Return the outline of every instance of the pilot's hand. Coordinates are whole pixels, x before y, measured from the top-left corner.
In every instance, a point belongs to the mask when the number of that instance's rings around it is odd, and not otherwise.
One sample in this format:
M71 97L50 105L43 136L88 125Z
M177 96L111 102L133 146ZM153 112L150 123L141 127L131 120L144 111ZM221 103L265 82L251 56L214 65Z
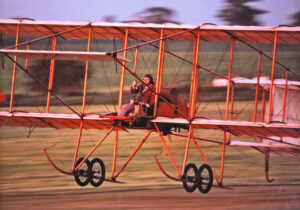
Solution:
M146 103L142 103L141 105L143 106L141 107L148 108L150 107L150 105Z
M132 87L135 88L137 87L137 81L135 79L132 84Z

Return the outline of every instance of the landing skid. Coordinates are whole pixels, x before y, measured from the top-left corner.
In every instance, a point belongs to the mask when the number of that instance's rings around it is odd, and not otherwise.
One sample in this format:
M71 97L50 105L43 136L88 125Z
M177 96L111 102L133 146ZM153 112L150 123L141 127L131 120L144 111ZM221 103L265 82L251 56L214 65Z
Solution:
M272 180L269 176L269 148L266 148L265 151L265 175L266 179L269 183L274 181L276 179L272 178Z

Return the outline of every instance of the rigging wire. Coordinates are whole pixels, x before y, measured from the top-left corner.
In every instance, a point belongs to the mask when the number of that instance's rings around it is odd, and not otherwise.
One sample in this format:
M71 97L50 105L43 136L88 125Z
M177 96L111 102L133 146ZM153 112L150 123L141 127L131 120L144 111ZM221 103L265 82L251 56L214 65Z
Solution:
M1 61L0 60L1 63L2 69L3 71L5 69L5 65L4 54L1 53L0 57ZM1 49L4 48L4 44L3 35L4 34L0 33L0 47Z
M116 52L117 49L116 44L115 37L113 37L113 52ZM116 73L118 73L117 64L116 60L115 62L114 60L115 65L115 69Z
M175 69L175 74L173 78L170 83L171 83L171 85L175 84L175 82L178 77L180 71L182 70L183 66L185 63L182 59L180 65L178 65L178 67L177 72ZM187 49L185 54L184 59L187 59L191 50L193 46L193 44L191 41Z
M217 73L218 73L219 70L221 65L224 61L224 58L227 51L228 53L228 51L230 44L231 43L227 43L227 44L221 56L214 72ZM198 106L196 108L196 112L194 113L198 114L198 111L201 104L204 104L202 103L198 103ZM211 101L207 101L206 104L208 104L203 107L205 107L209 105L210 103L211 105ZM200 96L201 97L204 98L204 96L203 96L199 94L198 93L197 98L198 100ZM220 114L220 110L218 106L219 112ZM203 108L202 110L199 112L202 112ZM202 68L198 69L201 70L201 69ZM200 100L201 102L201 99Z

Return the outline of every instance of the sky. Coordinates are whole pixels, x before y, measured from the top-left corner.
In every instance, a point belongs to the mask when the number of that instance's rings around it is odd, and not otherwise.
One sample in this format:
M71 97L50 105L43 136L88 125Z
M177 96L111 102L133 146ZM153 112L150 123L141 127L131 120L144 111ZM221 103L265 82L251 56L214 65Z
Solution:
M126 21L135 19L135 14L144 10L150 7L167 7L175 11L176 13L174 20L183 24L196 25L204 23L213 23L219 25L225 25L226 23L216 17L218 11L224 8L225 4L223 0L0 0L0 19L7 19L15 17L23 17L46 21L92 21L103 20L105 16L114 16L116 22ZM292 21L288 17L294 13L300 11L300 0L261 0L258 2L248 4L261 10L267 10L268 14L259 15L258 20L265 26L272 26L274 27L283 24L288 24Z

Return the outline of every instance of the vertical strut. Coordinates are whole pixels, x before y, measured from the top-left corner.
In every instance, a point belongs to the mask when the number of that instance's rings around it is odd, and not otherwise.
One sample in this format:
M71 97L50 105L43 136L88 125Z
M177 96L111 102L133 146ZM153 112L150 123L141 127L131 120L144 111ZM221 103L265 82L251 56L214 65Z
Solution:
M76 146L74 155L73 159L72 170L74 170L78 154L80 143L81 138L82 134L83 122L83 120L81 120L80 123L79 133Z
M165 43L165 39L163 39L164 35L163 33L163 29L161 29L160 42L159 50L158 65L157 73L156 86L156 94L157 92L159 94L161 90L162 78L163 69L164 59L164 53ZM156 116L158 103L158 96L157 94L155 95L154 112L154 117Z
M25 63L25 69L28 70L28 56L26 56ZM30 48L30 46L28 43L26 49L27 50L31 49Z
M229 101L230 92L231 76L232 71L233 57L234 44L234 40L232 37L231 44L230 61L229 71L228 76L228 84L227 91L226 102L225 119L226 120L228 119L228 115ZM224 132L223 137L222 155L221 165L220 180L220 185L222 185L224 169L225 155L226 137L226 132Z
M261 65L261 59L262 55L263 54L259 53L258 66L257 80L256 87L255 99L254 110L253 122L256 122L257 110L258 96L260 83L260 79Z
M233 116L234 102L234 92L235 84L233 83L231 87L231 101L230 114L230 118L228 119L233 120ZM228 138L227 143L229 144L231 140L231 133L228 133Z
M53 87L54 67L55 69L55 61L52 57L50 65L50 67L49 79L48 90L47 103L46 110L47 114L49 111L50 103L51 91ZM56 49L56 38L54 35L52 38L52 51L55 51Z
M121 75L120 80L120 85L119 98L119 102L118 106L119 110L121 110L123 97L124 82L125 72L125 68L126 62L124 61L122 61ZM123 57L126 58L127 51L128 35L128 28L126 28L125 34L124 38L123 49L126 49L123 52Z
M138 55L138 47L136 48L135 57L134 66L133 73L136 74L137 63Z
M263 122L264 122L265 108L265 102L266 92L264 86L263 88L262 91L263 89L262 96L262 104L261 111L262 109L261 113L261 117L260 121ZM260 141L258 142L262 143L262 137L260 137Z
M112 177L114 177L115 170L116 166L117 150L118 142L118 129L116 129L115 134L116 135L115 138L114 152L113 156L112 171Z
M273 95L274 79L274 75L276 58L276 54L277 42L278 32L276 31L275 30L274 39L273 51L272 66L271 79L271 83L269 97L269 103L268 107L269 111L268 116L268 121L266 122L270 123L271 119L272 111L273 99Z
M190 84L190 89L189 104L189 108L188 119L191 120L192 118L192 113L193 101L194 90L195 70L195 62L196 56L195 54L197 46L195 45L197 45L196 40L196 36L194 39L194 46L192 67L191 77Z
M87 87L88 71L89 62L90 61L86 60L85 72L84 85L83 97L82 106L82 116L85 112L86 98ZM87 48L87 52L90 52L90 46L91 38L92 28L90 25L89 30L88 41Z
M286 70L286 77L285 84L284 97L283 104L282 119L283 124L285 120L286 106L287 96L288 82L288 73Z
M182 168L181 175L185 174L184 173L185 168L187 160L189 148L190 144L191 134L193 131L193 129L191 125L190 124L189 129L188 135L187 139L185 152Z
M87 85L88 69L89 62L90 61L86 60L85 72L84 85L83 97L82 106L82 110L81 117L84 115L85 110L86 98ZM83 124L84 122L82 118L81 118L80 125L78 138L74 155L73 161L72 170L74 170L79 149L80 145L80 143L82 132ZM88 41L87 48L87 52L91 51L90 50L90 46L91 36L92 28L90 25L89 30Z
M197 95L199 75L198 60L199 52L200 34L200 30L197 31L197 36L194 41L195 43L194 47L193 66L193 72L191 78L191 85L190 100L190 104L189 119L192 119L195 115L196 106L197 100Z
M200 30L197 30L197 35L194 39L194 46L193 59L193 63L191 79L190 97L189 102L190 100L189 113L188 119L191 120L195 115L195 109L197 101L198 80L199 71L198 64L199 49L200 37ZM189 147L190 143L190 139L193 134L193 129L191 125L189 127L189 131L187 139L185 153L183 161L182 171L181 174L183 175L185 167L187 162Z
M125 75L125 69L126 62L124 61L122 61L121 75L120 80L120 84L119 99L118 110L121 110L123 98L124 81ZM116 133L115 140L114 150L112 168L112 177L114 177L115 170L116 166L117 150L118 146L118 129L116 129L115 132ZM123 46L123 49L125 49L123 52L123 57L126 58L127 52L128 38L128 34L129 32L127 27L125 31ZM137 51L136 53L136 58L137 56ZM137 60L136 62L135 60L135 66L136 64Z
M14 58L13 72L12 79L11 95L10 102L10 111L8 112L12 112L13 105L14 93L15 84L16 70L17 55L15 55ZM19 37L20 23L17 24L16 38L16 42L15 42L16 44L15 48L17 51L18 47Z

